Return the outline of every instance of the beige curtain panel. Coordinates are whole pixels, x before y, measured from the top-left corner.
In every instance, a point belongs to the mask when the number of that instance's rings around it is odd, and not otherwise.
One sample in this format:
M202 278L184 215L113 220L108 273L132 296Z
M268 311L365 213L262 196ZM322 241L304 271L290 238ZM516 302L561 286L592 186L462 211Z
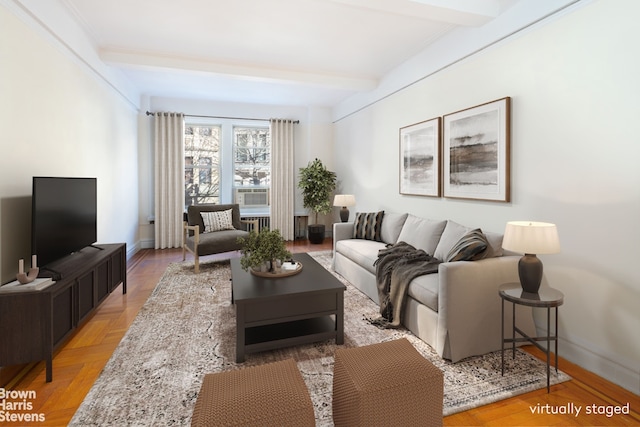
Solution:
M293 120L277 119L271 119L270 123L271 143L271 214L271 229L278 229L285 240L294 240L294 205L295 183L294 150L294 124Z
M155 214L155 248L160 249L181 247L183 214L184 210L184 114L176 113L156 112L154 116L155 141L154 148Z

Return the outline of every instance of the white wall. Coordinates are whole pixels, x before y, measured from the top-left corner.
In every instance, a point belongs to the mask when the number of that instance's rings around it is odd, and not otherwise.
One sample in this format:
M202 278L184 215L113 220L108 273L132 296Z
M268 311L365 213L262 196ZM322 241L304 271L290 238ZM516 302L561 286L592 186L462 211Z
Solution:
M503 231L506 221L519 219L548 221L558 224L562 248L562 254L542 256L547 283L565 293L565 303L560 309L560 355L638 394L640 390L640 275L637 265L640 219L640 145L637 139L638 95L640 91L640 62L635 41L640 40L640 29L636 22L640 12L640 2L630 0L602 1L593 2L546 25L540 25L469 58L337 122L335 126L335 167L345 191L356 194L358 210L406 211L432 218L446 218L492 231ZM512 96L512 202L502 203L404 196L398 193L398 129L404 126L500 98ZM537 312L537 323L542 326L541 318Z
M43 32L35 28L39 25L0 6L0 26L2 33L0 40L0 144L0 277L2 283L16 278L18 258L30 258L31 176L97 176L98 190L98 243L126 242L131 253L138 241L137 212L138 207L137 148L137 128L135 107L109 84Z

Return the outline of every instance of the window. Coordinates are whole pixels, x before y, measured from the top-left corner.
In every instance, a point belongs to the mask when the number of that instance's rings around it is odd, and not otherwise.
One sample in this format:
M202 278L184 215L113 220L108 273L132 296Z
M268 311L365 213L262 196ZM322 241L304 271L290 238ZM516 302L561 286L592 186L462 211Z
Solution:
M268 211L271 174L271 151L270 130L268 122L253 123L223 119L213 122L202 121L200 118L198 122L185 122L185 206L212 203L220 204L229 203L238 203L244 211L259 212Z
M220 203L220 142L221 130L220 126L202 125L193 125L185 124L185 208L190 205L195 205L209 203Z
M241 187L249 187L270 188L270 164L271 144L269 127L243 127L237 126L233 128L234 135L233 139L234 143L234 188Z

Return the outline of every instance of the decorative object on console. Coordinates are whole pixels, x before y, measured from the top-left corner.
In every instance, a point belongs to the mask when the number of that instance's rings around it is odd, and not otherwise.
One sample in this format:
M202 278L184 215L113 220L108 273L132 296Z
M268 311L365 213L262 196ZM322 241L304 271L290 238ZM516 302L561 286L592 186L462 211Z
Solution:
M533 293L537 293L540 286L543 273L543 267L542 263L536 256L536 254L551 254L560 252L560 247L556 224L528 221L513 221L507 223L505 230L502 246L503 248L511 251L524 253L518 264L518 270L521 286L525 292Z
M400 128L400 194L440 197L441 192L440 177L440 147L441 121L439 117Z
M335 195L333 205L342 207L340 211L340 217L342 222L348 222L349 216L349 211L348 206L355 206L355 196L348 194L339 194Z
M16 278L21 284L25 284L33 282L38 276L39 270L37 266L37 256L32 254L32 263L28 273L25 273L24 268L24 259L19 259L19 271Z
M323 165L322 161L316 158L305 167L299 169L300 177L298 187L302 190L303 196L303 207L308 208L315 212L315 222L308 225L308 235L310 243L314 244L318 244L323 242L325 235L325 224L318 224L318 213L327 214L331 212L331 193L335 190L336 184L336 176L335 172L330 171Z
M510 202L510 98L507 97L443 116L444 117L443 134L443 192L445 197Z

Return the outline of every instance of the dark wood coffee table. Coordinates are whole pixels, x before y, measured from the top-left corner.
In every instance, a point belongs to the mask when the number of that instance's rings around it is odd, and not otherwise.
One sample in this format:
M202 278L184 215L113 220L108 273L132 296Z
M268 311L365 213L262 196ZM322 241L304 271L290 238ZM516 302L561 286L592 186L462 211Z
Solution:
M339 345L344 343L344 294L345 286L307 254L296 254L292 257L303 264L303 270L296 275L280 278L265 278L256 276L242 269L239 258L231 259L232 285L232 301L236 307L237 338L236 343L236 363L244 362L245 354L313 342L334 339Z

